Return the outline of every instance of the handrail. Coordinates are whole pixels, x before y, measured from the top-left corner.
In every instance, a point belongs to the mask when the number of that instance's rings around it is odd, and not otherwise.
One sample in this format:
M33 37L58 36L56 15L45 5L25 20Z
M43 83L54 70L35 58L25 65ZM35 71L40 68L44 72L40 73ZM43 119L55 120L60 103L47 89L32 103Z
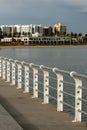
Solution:
M69 74L73 77L84 79L87 79L87 75L80 74L73 71Z
M40 69L43 70L52 70L52 68L51 67L47 67L43 65L40 65Z
M78 72L72 71L72 72L59 69L60 68L53 68L42 65L38 65L31 63L27 63L23 61L22 62L18 60L9 59L5 57L0 57L0 77L6 80L12 84L17 86L17 88L23 88L26 93L28 92L29 94L31 88L32 90L33 99L39 97L39 94L42 94L43 100L43 104L51 103L50 100L50 99L54 100L54 103L56 103L57 109L57 111L63 111L65 105L71 108L74 108L75 113L74 117L74 121L76 122L78 121L82 121L82 114L83 114L87 115L86 111L84 111L82 110L82 106L84 102L87 103L87 99L83 99L82 94L84 89L86 92L87 88L83 85L83 80L87 80L87 75L76 73ZM64 95L68 96L74 99L74 106L72 106L71 102L66 102L64 98ZM66 88L68 86L69 86L69 88L73 87L73 94L72 91L68 92ZM68 79L67 78L68 75L72 80L73 78L73 82L72 82ZM66 75L66 79L63 78L65 78L64 76ZM66 92L65 90L66 89Z
M61 70L57 68L53 68L53 72L57 73L61 73L70 74L70 72L69 71Z

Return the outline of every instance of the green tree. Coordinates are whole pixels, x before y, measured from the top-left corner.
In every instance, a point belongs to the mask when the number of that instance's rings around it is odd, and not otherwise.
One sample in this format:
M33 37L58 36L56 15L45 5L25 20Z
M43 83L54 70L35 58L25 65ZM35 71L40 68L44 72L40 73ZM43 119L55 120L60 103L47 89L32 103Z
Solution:
M85 36L83 38L83 43L86 44L87 44L87 34L85 34Z

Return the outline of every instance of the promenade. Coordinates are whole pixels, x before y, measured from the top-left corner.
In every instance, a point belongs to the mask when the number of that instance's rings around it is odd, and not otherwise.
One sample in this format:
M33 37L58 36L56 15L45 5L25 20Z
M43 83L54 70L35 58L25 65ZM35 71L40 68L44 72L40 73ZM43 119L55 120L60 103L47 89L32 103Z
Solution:
M87 127L85 123L79 122L72 122L72 121L74 118L70 115L68 113L60 112L56 112L56 108L54 106L47 104L42 104L42 102L41 100L36 98L32 98L32 97L33 96L28 93L23 93L23 90L21 89L16 89L16 87L11 85L10 83L3 81L5 80L0 79L0 103L7 111L20 126L21 128L19 129L19 125L15 130L23 130L21 129L23 128L25 130L87 130ZM3 122L0 117L0 130L9 130L9 128L2 128L1 125ZM13 124L13 128L10 130L14 130L14 126ZM6 119L4 116L4 123ZM0 115L1 113L1 108L0 110ZM11 120L10 118L9 122ZM6 125L5 123L4 126Z

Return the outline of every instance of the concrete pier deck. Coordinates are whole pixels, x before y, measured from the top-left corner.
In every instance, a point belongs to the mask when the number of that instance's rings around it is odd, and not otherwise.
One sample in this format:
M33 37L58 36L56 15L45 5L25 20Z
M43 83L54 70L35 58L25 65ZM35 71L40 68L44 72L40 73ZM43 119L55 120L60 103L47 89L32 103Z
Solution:
M85 123L72 123L73 117L67 113L61 112L56 112L56 108L54 106L47 104L43 105L40 99L34 98L29 94L24 94L22 89L16 89L16 87L11 85L9 85L11 84L4 81L5 80L0 79L0 103L8 112L20 126L21 127L25 130L87 130L87 127ZM0 120L0 130L4 130L6 129L1 129L1 125L3 122L4 121ZM1 108L0 110L0 116L1 114ZM20 129L14 129L17 130L22 130ZM5 130L9 130L11 129L7 129ZM3 119L6 120L6 119L7 118ZM12 130L14 130L13 128Z
M20 126L13 118L3 107L4 106L0 105L0 130L23 130L21 126L20 128Z

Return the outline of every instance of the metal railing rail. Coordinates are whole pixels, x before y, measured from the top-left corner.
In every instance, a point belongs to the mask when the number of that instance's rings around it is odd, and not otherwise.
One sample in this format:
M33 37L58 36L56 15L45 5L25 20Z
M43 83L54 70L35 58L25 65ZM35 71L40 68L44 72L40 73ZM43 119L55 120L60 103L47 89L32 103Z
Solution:
M79 74L73 71L72 72L61 70L57 68L45 67L47 66L41 65L36 65L32 63L21 62L16 60L0 57L0 77L11 83L12 85L16 85L18 89L24 89L25 94L30 92L30 89L32 89L32 92L33 98L37 98L39 97L39 93L43 95L42 96L43 104L47 104L50 103L50 98L56 101L57 103L57 111L63 111L63 109L64 105L69 106L67 107L73 108L75 112L75 116L74 120L75 122L83 120L82 119L82 114L83 114L87 115L86 111L83 111L82 108L83 102L87 103L87 100L82 98L82 93L84 89L86 92L87 88L85 87L83 87L83 79L87 80L87 76L85 75ZM74 102L75 100L74 106L64 101L64 94L73 98L74 98ZM74 95L72 92L68 92L64 90L65 86L65 84L74 87ZM64 79L64 75L68 75L69 77L69 78L73 79L73 81L75 82L67 81ZM55 91L55 92L53 95L53 91Z

